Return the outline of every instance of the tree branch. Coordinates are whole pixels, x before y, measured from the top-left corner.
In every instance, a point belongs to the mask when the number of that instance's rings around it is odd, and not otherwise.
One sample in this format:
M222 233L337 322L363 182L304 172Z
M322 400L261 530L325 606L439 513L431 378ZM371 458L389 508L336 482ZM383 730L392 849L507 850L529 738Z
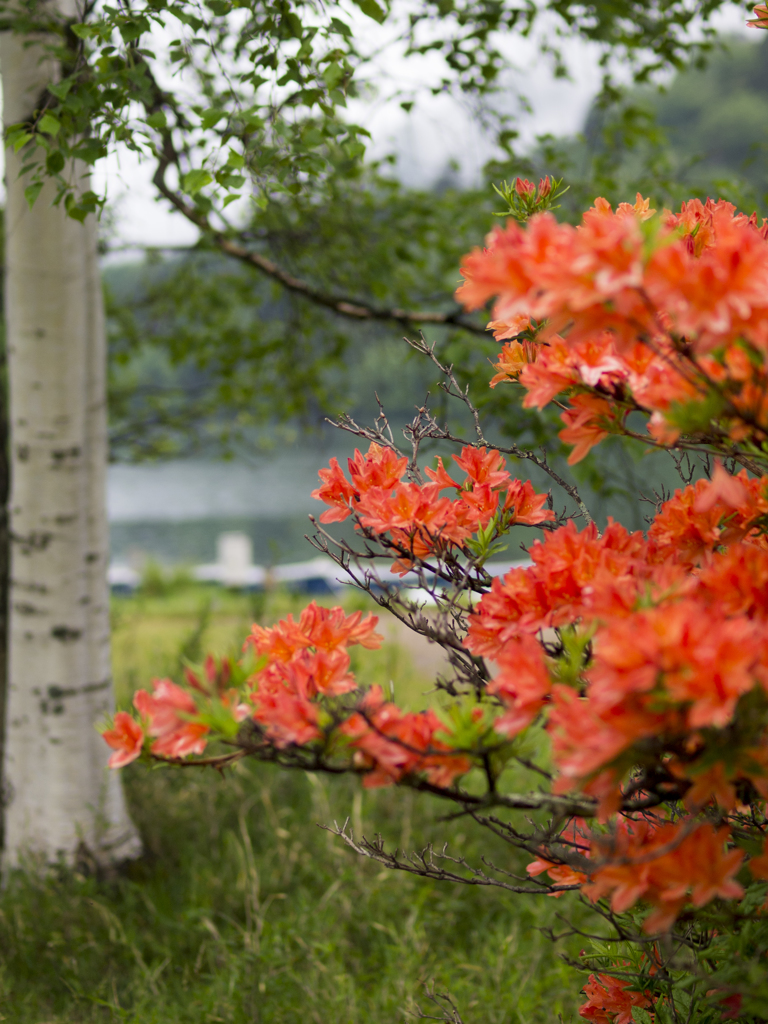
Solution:
M413 327L425 324L457 327L480 336L487 337L486 329L464 317L462 309L456 306L452 312L419 311L374 306L364 300L332 294L298 278L265 256L235 241L224 231L214 227L205 213L185 200L181 194L170 187L165 178L169 166L178 166L178 157L168 131L164 136L163 149L159 157L153 183L160 193L188 220L200 229L214 246L224 254L258 270L292 292L341 316L358 321L381 322L392 322Z

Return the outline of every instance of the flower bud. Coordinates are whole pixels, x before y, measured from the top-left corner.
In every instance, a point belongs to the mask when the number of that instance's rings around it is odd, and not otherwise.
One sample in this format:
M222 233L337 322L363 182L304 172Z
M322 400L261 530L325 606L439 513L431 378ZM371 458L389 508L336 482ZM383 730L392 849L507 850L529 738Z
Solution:
M519 177L517 177L515 183L515 190L519 196L533 196L535 193L535 186L529 181L527 179L523 180Z
M758 29L768 29L768 4L759 4L752 9L756 19L747 21L747 26Z
M540 180L538 188L538 199L540 200L546 198L550 194L552 186L548 174L546 177Z

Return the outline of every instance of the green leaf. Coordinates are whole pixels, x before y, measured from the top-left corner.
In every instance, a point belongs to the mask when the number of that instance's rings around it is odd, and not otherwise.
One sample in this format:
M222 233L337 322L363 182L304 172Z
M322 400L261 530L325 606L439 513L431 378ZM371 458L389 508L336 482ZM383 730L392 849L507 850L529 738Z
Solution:
M203 112L200 116L201 126L204 130L208 130L214 127L225 115L225 111L214 109L210 109Z
M167 119L164 111L160 110L153 113L146 118L146 123L150 128L161 129L167 126Z
M333 17L330 22L330 29L334 32L348 38L352 35L351 29L348 25L337 18Z
M88 211L77 205L73 205L67 209L67 215L80 223L83 223L87 217Z
M119 30L122 37L126 43L134 41L140 37L146 29L142 19L137 21L129 20L119 26Z
M374 0L354 0L357 7L366 15L380 24L384 22L388 12L384 9Z
M322 76L329 90L333 89L344 76L344 70L339 63L333 62L324 69Z
M85 138L72 150L74 157L92 165L99 159L107 155L107 148L102 141L96 138Z
M636 1024L653 1024L653 1016L645 1009L641 1007L635 1006L632 1009L632 1016Z
M98 34L96 30L93 26L86 24L74 24L69 26L70 29L75 36L83 40L86 40L93 37Z
M241 169L245 166L245 157L234 150L230 148L226 163L230 168Z
M49 174L58 174L65 167L65 159L63 153L59 150L54 150L46 157L46 168Z
M13 147L14 152L17 152L33 138L33 135L26 131L16 131L12 132L9 132L7 138L8 144Z
M33 207L43 187L43 182L36 182L24 189L24 194L25 198L29 205L30 209Z
M86 190L80 197L80 203L89 211L94 211L99 207L104 205L105 199L91 190Z
M365 152L365 145L361 142L357 140L353 140L344 144L343 148L350 159L356 159L363 156Z
M66 98L73 84L72 80L68 79L60 83L50 83L47 87L49 92L63 102Z
M213 179L210 173L203 169L194 169L185 174L182 179L182 190L191 196L199 192L202 188L211 183Z
M37 123L37 131L53 136L57 135L61 126L57 118L52 114L47 111Z
M319 129L312 127L302 133L301 139L303 144L310 148L318 147L324 143L325 137Z

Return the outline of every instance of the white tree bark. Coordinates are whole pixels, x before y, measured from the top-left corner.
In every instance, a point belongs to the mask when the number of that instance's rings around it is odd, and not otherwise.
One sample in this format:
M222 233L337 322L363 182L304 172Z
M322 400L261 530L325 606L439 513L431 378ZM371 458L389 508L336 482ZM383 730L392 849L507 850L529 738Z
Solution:
M98 861L117 861L137 854L141 845L127 813L118 774L105 768L109 751L94 726L113 709L107 580L108 548L105 485L107 455L104 315L93 216L83 226L52 205L53 189L47 185L30 211L19 175L21 159L8 151L6 222L6 338L8 355L11 455L11 574L9 620L9 665L4 774L5 800L5 861L11 865L27 863L30 854L49 862L62 858L71 862L86 851ZM39 104L40 93L55 71L39 46L25 47L22 38L6 32L0 38L0 57L6 125L25 120Z

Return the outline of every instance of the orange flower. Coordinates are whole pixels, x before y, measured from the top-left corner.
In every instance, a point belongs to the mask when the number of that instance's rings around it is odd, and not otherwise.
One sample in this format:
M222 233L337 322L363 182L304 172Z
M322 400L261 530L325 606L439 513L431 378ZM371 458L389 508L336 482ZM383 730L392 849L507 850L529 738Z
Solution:
M471 616L465 646L475 654L495 658L509 639L524 633L532 633L549 626L559 626L581 617L589 618L594 614L595 602L602 602L607 578L630 588L627 600L631 606L638 589L637 578L648 574L646 543L640 531L631 535L619 524L610 521L601 536L593 524L579 532L572 520L563 527L548 533L543 541L537 541L531 548L532 568L514 568L502 579L495 579ZM593 585L599 575L603 587Z
M593 447L606 437L610 432L606 427L616 421L613 408L607 400L588 394L577 394L570 400L570 408L561 413L561 418L567 426L557 434L564 442L575 446L567 460L569 465L575 464L583 459Z
M380 446L372 442L366 455L362 456L359 450L355 449L354 458L348 460L348 467L352 483L356 491L363 494L372 488L392 489L402 477L408 464L408 457L400 456L392 449Z
M570 348L562 338L556 336L537 350L536 359L523 366L520 372L520 382L528 392L523 403L526 408L542 408L556 396L579 381L578 372L572 363Z
M524 315L518 315L506 321L501 320L490 322L485 329L493 331L494 339L498 341L517 338L521 334L526 331L532 331L532 325L529 317Z
M730 509L737 509L747 503L749 496L745 485L738 479L725 471L720 461L717 460L711 481L702 486L694 502L694 511L698 513L707 513L717 504Z
M535 877L543 873L548 873L553 883L563 886L576 885L581 885L587 880L584 874L564 864L558 864L541 857L528 864L526 870L529 875ZM564 891L550 893L556 898L563 896Z
M328 608L319 607L313 600L302 612L298 623L294 623L292 613L270 629L255 625L251 627L251 633L243 647L254 646L258 654L266 654L271 660L290 660L307 647L320 647L330 651L342 646L347 647L357 644L374 649L380 646L384 638L375 631L378 617L369 613L364 619L360 610L347 615L342 607Z
M492 297L512 287L517 295L525 296L534 283L519 259L519 251L525 240L525 232L510 220L504 229L496 226L486 238L487 247L483 250L475 249L463 259L461 273L465 280L455 293L456 300L469 310L479 309ZM526 315L526 310L521 308L503 319L510 319L515 316Z
M733 207L728 204L712 205L711 220L715 241L698 255L689 251L684 240L662 246L653 253L645 270L643 285L655 305L668 311L673 319L677 333L689 339L699 339L699 351L706 351L732 336L736 321L749 319L753 311L764 311L768 303L768 245L749 225L735 221Z
M344 475L336 458L332 458L328 469L319 469L319 475L322 482L321 487L311 492L311 497L324 502L332 507L321 514L320 521L325 523L345 520L351 513L350 503L356 495L354 489Z
M115 714L112 729L103 730L102 735L107 744L116 752L109 757L108 765L111 768L122 768L140 756L143 747L144 733L142 727L127 713L122 711Z
M378 649L384 637L374 631L379 619L370 613L363 618L362 610L348 615L339 606L329 609L319 606L313 601L301 613L298 629L310 644L318 648L331 651L341 646L351 646L359 644L368 649Z
M549 497L545 494L536 494L530 481L513 480L507 489L503 507L505 511L513 510L513 517L512 522L516 524L535 525L547 521L551 521L555 518L553 510L543 508Z
M294 744L302 745L320 737L321 733L318 727L318 707L310 700L307 691L307 676L286 665L283 680L265 677L252 697L255 706L254 719L265 726L268 739L278 748Z
M523 636L508 641L495 659L501 670L485 688L489 694L499 697L506 709L504 714L494 720L494 730L502 735L513 736L529 725L544 706L551 688L551 683L544 661L543 652L539 643L532 636Z
M302 612L297 624L290 615L270 629L254 625L246 643L254 646L258 654L268 656L267 665L258 672L252 681L257 686L250 696L254 707L253 718L265 727L267 737L277 746L308 743L320 736L317 705L313 702L319 695L336 696L356 689L356 681L349 671L350 658L345 648L358 644L369 649L377 649L383 638L374 631L378 618L369 614L364 619L360 611L347 616L341 607L326 609L313 602Z
M694 485L677 491L662 507L649 531L649 538L656 544L659 556L698 565L709 560L710 554L716 547L749 537L753 524L768 512L768 477L750 479L744 470L737 476L726 479L725 471L716 469L712 481L700 480Z
M509 342L504 345L498 357L498 362L493 365L498 372L490 379L490 387L494 388L498 383L518 377L523 368L537 359L538 347L536 343L525 340Z
M468 478L475 485L487 484L494 488L504 486L511 477L504 467L504 458L499 452L484 448L465 447L460 456L451 456L459 467L464 470Z

